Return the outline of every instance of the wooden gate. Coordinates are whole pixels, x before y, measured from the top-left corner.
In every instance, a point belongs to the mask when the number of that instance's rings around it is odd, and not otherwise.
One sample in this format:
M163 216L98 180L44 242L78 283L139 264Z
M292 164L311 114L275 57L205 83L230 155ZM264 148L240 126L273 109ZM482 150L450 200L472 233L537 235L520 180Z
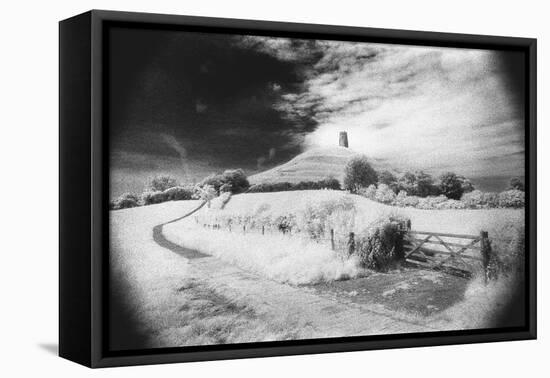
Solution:
M404 258L406 262L431 269L442 270L461 275L467 277L471 277L474 271L487 268L490 252L490 245L487 232L483 231L478 235L470 235L429 232L408 230L403 233Z

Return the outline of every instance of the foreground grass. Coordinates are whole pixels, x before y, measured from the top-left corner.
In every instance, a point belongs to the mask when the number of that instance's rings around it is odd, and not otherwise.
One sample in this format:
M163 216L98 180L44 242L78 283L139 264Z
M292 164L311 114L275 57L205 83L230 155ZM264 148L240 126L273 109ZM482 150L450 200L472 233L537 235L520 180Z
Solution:
M307 328L300 320L284 317L267 321L244 302L227 299L208 286L203 277L197 277L187 260L159 246L153 241L152 228L156 225L172 219L190 210L197 205L196 201L181 201L118 211L110 213L111 238L110 257L111 304L111 319L116 320L110 336L111 347L115 350L145 348L277 340L308 337Z

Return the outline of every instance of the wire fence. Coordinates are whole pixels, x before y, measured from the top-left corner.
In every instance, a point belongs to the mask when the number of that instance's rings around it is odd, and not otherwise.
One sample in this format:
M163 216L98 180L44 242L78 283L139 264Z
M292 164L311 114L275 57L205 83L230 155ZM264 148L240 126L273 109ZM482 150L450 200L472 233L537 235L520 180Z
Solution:
M269 235L277 235L317 243L331 248L332 250L349 254L353 254L355 247L355 232L350 232L346 233L336 232L333 228L326 233L319 234L293 230L292 228L286 227L272 227L263 225L256 227L249 225L242 224L238 225L215 223L204 223L196 219L196 223L207 229L217 231L215 230L244 234Z

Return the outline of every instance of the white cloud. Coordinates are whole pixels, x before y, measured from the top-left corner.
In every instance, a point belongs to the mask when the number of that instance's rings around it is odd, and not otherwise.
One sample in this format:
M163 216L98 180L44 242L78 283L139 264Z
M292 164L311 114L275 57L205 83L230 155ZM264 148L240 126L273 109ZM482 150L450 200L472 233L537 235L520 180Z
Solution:
M275 107L292 120L311 112L320 126L305 138L306 146L332 146L336 144L338 131L347 130L351 148L363 152L369 156L386 160L390 166L402 169L426 169L437 173L448 169L472 177L495 175L523 174L523 119L517 117L518 112L499 69L499 64L495 52L484 50L405 46L384 44L319 41L315 45L293 42L287 39L251 37L249 45L283 60L304 62L304 81L300 93L284 93ZM317 60L306 57L308 52L319 55Z

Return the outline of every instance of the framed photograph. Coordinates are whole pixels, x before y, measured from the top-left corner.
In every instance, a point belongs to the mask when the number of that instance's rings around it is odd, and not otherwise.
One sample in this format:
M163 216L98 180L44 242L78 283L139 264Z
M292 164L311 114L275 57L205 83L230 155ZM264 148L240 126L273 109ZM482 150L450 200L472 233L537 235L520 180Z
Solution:
M60 356L91 367L145 364L531 339L536 337L536 39L100 11L95 10L60 22Z

